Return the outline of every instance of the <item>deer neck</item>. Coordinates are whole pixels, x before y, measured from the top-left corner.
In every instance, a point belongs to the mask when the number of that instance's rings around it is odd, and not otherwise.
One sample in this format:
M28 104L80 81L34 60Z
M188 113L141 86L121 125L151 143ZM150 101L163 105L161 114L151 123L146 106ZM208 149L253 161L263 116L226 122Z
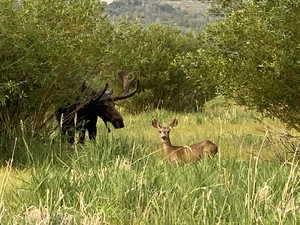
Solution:
M172 149L173 151L174 146L172 145L169 137L167 137L163 139L162 137L162 140L163 148L166 153L169 153Z

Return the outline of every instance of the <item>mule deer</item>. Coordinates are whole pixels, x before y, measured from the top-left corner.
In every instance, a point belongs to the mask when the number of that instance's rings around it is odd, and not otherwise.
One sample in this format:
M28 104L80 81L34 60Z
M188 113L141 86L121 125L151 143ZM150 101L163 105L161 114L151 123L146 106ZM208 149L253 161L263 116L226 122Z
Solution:
M167 126L162 126L154 119L152 122L152 126L158 129L159 131L163 146L164 153L165 153L167 158L171 161L186 162L194 162L204 158L208 156L212 156L216 154L218 151L218 146L210 141L208 140L203 141L192 145L190 146L176 146L172 145L170 139L169 135L172 128L173 128L178 125L178 121L179 120L175 119Z

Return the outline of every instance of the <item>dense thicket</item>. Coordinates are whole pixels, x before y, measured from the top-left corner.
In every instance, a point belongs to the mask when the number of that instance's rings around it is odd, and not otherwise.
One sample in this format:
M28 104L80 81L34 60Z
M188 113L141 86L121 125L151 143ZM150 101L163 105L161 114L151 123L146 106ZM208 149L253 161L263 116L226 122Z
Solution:
M108 35L111 29L108 23L101 17L102 7L95 1L41 1L1 1L0 10L0 90L0 131L11 130L22 121L29 127L33 129L41 125L47 113L66 100L74 98L74 93L77 89L88 76L98 74L105 49Z
M255 108L269 116L278 118L292 127L300 131L300 27L299 19L300 11L300 0L286 0L274 1L266 0L242 2L244 1L229 1L225 0L221 2L230 7L230 12L225 19L209 27L205 34L201 34L202 40L206 40L206 46L204 51L200 51L199 58L206 57L211 69L210 72L214 74L218 79L220 91L227 96L234 99L240 104Z
M133 24L121 23L115 26L114 34L116 38L111 46L111 52L109 56L112 62L110 69L120 70L125 68L141 80L141 93L133 99L132 99L127 108L133 111L141 111L150 108L162 107L171 110L187 111L196 109L201 107L206 100L212 98L215 94L215 88L213 84L203 82L209 79L210 74L206 74L206 69L203 63L195 63L188 58L190 54L198 50L200 42L193 34L186 34L177 29L156 24L145 28L138 24ZM207 90L207 86L212 87Z
M43 0L21 2L8 0L3 0L0 4L0 69L1 73L0 78L0 131L3 137L8 133L11 137L12 131L19 127L21 121L29 130L34 131L41 126L57 107L67 102L71 102L80 95L79 90L84 80L93 87L99 89L104 82L109 82L111 87L115 88L119 85L117 73L124 70L141 80L141 87L140 94L125 106L132 111L140 111L148 108L163 107L168 109L185 111L196 109L216 93L213 85L208 89L199 81L206 77L206 67L200 63L194 63L189 56L199 48L199 40L193 35L184 33L175 28L165 27L157 24L145 27L139 24L120 22L112 26L103 13L102 5L97 0L81 1L41 1Z

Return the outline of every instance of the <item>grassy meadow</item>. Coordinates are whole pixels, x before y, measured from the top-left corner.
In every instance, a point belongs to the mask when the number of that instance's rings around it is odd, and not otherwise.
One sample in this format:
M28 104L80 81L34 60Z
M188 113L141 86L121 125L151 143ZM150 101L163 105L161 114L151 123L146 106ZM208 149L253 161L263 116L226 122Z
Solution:
M0 172L0 224L62 224L66 225L77 224L93 225L100 224L118 225L139 224L163 225L222 224L234 224L238 225L259 224L271 225L278 224L300 224L300 172L296 160L282 161L278 160L278 152L282 151L281 146L270 142L267 133L263 131L263 125L257 120L258 114L254 112L216 99L208 103L203 113L177 113L159 110L132 115L123 112L126 128L108 132L100 120L96 144L87 140L85 144L72 146L63 142L56 131L43 143L34 141L29 138L16 139L16 146L11 146L14 151L14 158L2 165ZM187 145L203 140L208 139L219 145L219 154L214 158L191 164L171 164L165 160L161 150L161 143L157 130L151 126L151 120L155 118L164 125L175 118L179 119L179 124L171 133L172 144ZM270 120L264 120L279 127L280 123ZM21 141L23 148L16 147Z

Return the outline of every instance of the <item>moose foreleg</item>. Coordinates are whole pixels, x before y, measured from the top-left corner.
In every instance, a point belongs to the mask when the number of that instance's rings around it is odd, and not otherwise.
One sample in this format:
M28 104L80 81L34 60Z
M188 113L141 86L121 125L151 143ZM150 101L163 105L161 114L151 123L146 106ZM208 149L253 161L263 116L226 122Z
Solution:
M91 125L87 127L89 135L89 139L91 140L95 140L97 132L96 124L92 124L94 125Z
M69 129L68 131L67 129L67 134L68 138L67 136L67 141L71 144L73 144L75 139L75 133L73 129Z
M104 122L107 129L109 133L111 132L110 127L109 129L108 125L106 121Z
M84 144L85 136L86 129L85 131L85 129L81 129L79 135L79 142L80 144Z

